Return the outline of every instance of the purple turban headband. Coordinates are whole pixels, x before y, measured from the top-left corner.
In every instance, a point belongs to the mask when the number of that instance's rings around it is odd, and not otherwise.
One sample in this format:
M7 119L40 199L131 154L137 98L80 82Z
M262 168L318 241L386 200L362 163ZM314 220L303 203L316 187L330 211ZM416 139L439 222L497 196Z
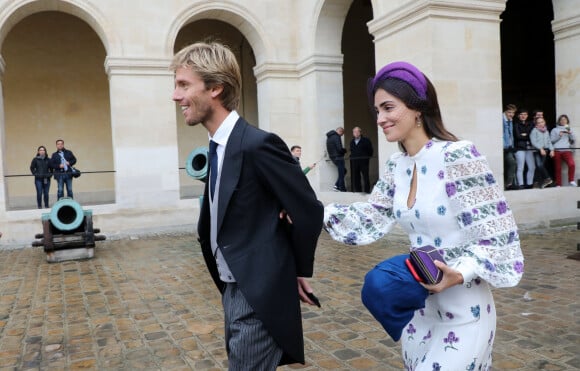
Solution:
M372 80L372 88L374 91L379 83L389 78L395 78L403 81L413 88L417 95L424 101L427 97L427 82L425 77L422 72L410 63L400 61L388 64L381 69Z

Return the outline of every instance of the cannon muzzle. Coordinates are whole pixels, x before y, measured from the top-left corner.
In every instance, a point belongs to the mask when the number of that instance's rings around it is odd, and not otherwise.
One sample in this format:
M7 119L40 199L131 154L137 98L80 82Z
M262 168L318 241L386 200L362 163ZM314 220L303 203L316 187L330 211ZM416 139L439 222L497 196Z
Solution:
M62 198L54 204L49 214L50 221L58 230L65 231L72 231L78 228L84 220L84 213L81 205L77 202L70 198Z
M205 183L207 181L208 169L209 162L208 159L208 147L201 146L191 151L186 161L186 171L189 176L197 180L199 180Z

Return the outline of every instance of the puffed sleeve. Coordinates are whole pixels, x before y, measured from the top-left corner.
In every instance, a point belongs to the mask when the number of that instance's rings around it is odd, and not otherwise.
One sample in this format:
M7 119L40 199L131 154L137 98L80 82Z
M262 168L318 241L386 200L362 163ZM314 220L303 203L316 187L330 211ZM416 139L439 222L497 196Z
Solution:
M396 163L396 157L401 154L399 153L392 156L386 165L384 174L380 178L374 187L367 202L356 202L349 205L337 204L333 203L326 206L324 212L324 228L334 240L350 245L364 245L377 241L391 230L395 222L393 211L393 200L395 187L393 171Z
M457 259L453 267L463 274L465 284L469 284L472 279L479 277L495 287L509 287L517 285L523 275L524 263L516 222L503 194L493 175L486 159L480 154L472 143L465 141L459 141L449 146L445 154L445 169L447 176L446 190L458 223L463 232L463 238L460 244L447 250L446 257Z

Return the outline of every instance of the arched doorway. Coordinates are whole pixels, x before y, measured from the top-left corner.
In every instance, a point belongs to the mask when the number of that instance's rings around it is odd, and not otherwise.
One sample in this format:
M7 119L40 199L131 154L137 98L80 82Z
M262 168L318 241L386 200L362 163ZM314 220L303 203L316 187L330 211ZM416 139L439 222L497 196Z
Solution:
M3 42L1 54L6 65L2 81L3 90L5 147L3 151L7 210L36 208L34 180L30 173L29 167L39 145L45 145L50 156L55 150L55 141L63 138L66 147L74 152L84 176L74 181L75 199L82 203L93 204L115 202L112 141L108 79L103 67L106 51L100 38L86 22L75 16L55 11L43 11L28 16L19 21L9 32ZM50 204L55 203L57 187L53 180L50 191Z
M551 129L556 121L555 103L556 91L554 45L554 35L552 31L552 22L554 18L552 0L507 0L505 11L501 14L501 58L503 105L512 103L520 107L524 107L532 111L538 109L543 110L548 125Z
M375 74L375 56L373 39L368 30L366 23L373 19L373 12L371 0L354 0L351 5L345 20L342 35L341 50L344 56L343 72L344 120L345 131L344 138L344 144L348 151L347 160L350 155L349 145L353 137L352 131L353 127L361 127L362 135L370 139L376 152L370 163L370 184L374 185L378 177L377 144L377 127L369 107L366 92L366 81ZM347 189L353 191L351 178L352 172L348 171L346 178ZM349 160L346 166L350 171Z

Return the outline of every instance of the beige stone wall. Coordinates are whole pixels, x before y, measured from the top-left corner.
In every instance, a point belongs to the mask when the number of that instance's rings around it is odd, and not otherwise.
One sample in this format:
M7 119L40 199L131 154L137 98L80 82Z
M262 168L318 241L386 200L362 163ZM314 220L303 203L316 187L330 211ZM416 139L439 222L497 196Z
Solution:
M127 233L183 226L190 230L196 222L197 200L185 199L201 191L201 183L188 179L181 169L190 150L208 141L203 128L185 128L171 99L174 78L167 67L176 47L202 34L219 30L225 38L240 43L245 40L249 48L238 55L249 63L244 65L245 98L241 113L260 127L277 133L290 144L300 143L304 151L303 164L314 162L324 155L324 133L339 126L352 125L345 118L345 95L345 90L360 89L344 79L342 46L344 25L353 0L261 0L217 1L193 0L141 1L91 0L0 0L0 175L4 183L0 190L0 225L4 233L1 245L25 245L39 225L39 210L13 210L13 201L35 195L31 179L16 180L6 176L26 171L38 144L44 143L52 151L56 137L62 136L78 157L82 170L113 170L103 175L84 174L75 184L75 191L94 211L95 223L105 234L123 236ZM367 26L374 38L376 68L396 59L410 60L424 70L437 87L445 121L457 135L473 140L488 158L497 178L501 180L501 91L499 49L499 16L506 3L500 0L408 0L384 1L373 0L373 19ZM558 111L566 111L573 117L580 115L574 96L578 82L575 72L580 64L572 52L578 48L576 0L555 1L556 58L558 81ZM568 200L578 198L578 189L544 189L540 198L534 190L508 193L508 199L521 224L543 224L577 217L577 210L571 210ZM307 176L323 201L352 201L363 197L328 192L337 172L332 164L324 161ZM396 149L375 132L381 164ZM37 65L40 49L43 63L50 64L50 73L43 78ZM55 132L40 136L49 125ZM24 29L40 35L32 39ZM60 12L47 17L46 11Z

